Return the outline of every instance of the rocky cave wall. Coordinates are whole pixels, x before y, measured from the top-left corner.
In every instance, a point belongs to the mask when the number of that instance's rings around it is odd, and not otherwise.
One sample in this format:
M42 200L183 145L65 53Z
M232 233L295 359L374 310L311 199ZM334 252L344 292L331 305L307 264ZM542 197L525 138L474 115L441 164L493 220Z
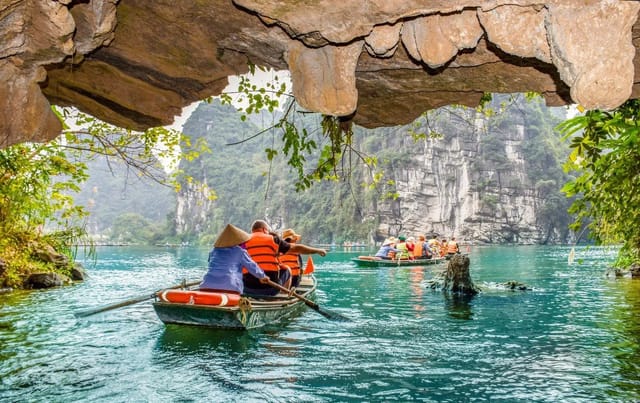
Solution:
M635 1L592 0L368 0L351 0L312 2L261 0L146 1L140 0L0 0L0 148L23 141L45 141L57 137L61 128L49 105L74 106L109 123L136 130L170 124L186 104L222 93L229 76L247 72L247 62L291 72L294 94L300 104L312 111L349 118L358 124L368 128L409 123L424 111L448 104L476 105L483 92L540 92L551 106L575 102L587 108L612 108L639 94L640 62L634 50L640 45L639 3Z

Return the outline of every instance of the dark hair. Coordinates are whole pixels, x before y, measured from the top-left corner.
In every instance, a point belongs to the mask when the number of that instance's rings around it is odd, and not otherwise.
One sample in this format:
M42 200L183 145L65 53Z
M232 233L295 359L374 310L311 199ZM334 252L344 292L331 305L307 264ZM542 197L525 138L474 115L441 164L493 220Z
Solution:
M252 232L256 231L257 230L265 228L265 229L269 229L269 226L266 221L262 220L256 220L252 225Z

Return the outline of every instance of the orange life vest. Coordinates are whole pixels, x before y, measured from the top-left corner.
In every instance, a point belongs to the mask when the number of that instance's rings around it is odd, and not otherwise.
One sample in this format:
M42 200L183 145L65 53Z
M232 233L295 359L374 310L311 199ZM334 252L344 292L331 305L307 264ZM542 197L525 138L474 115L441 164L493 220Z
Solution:
M265 272L270 271L279 271L279 265L277 255L278 249L278 245L275 243L272 235L259 232L253 232L250 240L246 242L246 248L249 255ZM248 273L248 271L243 267L243 273Z
M291 274L295 276L296 275L300 275L300 262L298 253L289 252L283 255L280 255L279 259L281 264L288 266L291 270Z
M413 256L417 258L421 258L422 257L423 247L423 241L417 241L419 242L415 244L413 252Z
M454 241L449 241L447 247L448 253L450 254L454 254L458 252L458 246L456 242Z

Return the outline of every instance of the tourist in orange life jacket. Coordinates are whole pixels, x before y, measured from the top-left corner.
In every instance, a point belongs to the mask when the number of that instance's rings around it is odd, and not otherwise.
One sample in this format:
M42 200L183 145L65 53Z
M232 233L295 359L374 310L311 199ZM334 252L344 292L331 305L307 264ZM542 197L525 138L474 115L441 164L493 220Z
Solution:
M413 254L415 259L432 259L433 253L424 235L420 234L414 248Z
M268 278L265 273L251 258L244 247L244 243L250 239L251 235L232 225L228 224L220 234L215 242L212 250L210 251L208 261L208 270L204 277L202 282L199 287L200 291L221 292L238 294L242 294L243 290L243 267L247 268L250 275L259 281L266 284Z
M326 256L326 250L315 248L301 244L291 244L285 241L271 231L269 226L264 220L256 220L252 226L252 230L251 239L246 243L247 251L252 258L265 272L271 280L287 288L291 287L291 270L278 262L278 256L289 252L289 251L301 254L318 254L322 256ZM263 284L247 272L243 274L244 287L245 293L253 295L264 295L268 296L278 294L278 289L274 288L267 284Z
M289 250L289 252L279 256L279 260L281 264L289 267L291 271L291 279L292 277L291 286L296 288L300 283L302 268L303 267L302 258L300 254ZM301 235L295 233L294 229L285 229L282 234L282 239L291 244L295 244L301 237Z
M455 239L455 237L452 237L450 241L447 244L447 254L449 255L453 255L459 253L459 247Z

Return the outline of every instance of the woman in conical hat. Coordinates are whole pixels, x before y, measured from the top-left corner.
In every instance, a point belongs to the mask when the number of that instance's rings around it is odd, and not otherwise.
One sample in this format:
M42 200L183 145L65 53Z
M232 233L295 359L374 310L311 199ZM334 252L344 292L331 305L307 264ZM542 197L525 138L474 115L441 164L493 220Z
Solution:
M250 239L251 235L238 228L231 224L228 224L219 235L212 250L210 251L208 261L208 270L202 282L199 287L201 291L229 292L231 293L242 294L243 288L242 267L246 268L252 275L259 279L261 283L268 283L268 278L264 272L251 258L244 247L244 243Z

